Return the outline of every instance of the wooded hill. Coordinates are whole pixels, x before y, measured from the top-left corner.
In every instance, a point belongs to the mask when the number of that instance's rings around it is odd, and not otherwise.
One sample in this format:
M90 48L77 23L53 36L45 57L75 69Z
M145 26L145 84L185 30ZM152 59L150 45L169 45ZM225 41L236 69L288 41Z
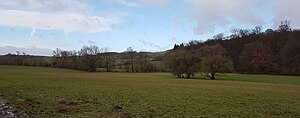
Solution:
M170 52L176 53L178 49L180 50L184 50L184 54L189 54L187 55L176 55L175 57L179 58L185 56L187 57L185 61L179 62L175 65L180 65L178 63L183 63L189 64L189 67L181 67L186 68L185 72L181 72L184 74L192 72L206 72L201 68L206 65L201 64L201 56L203 56L201 49L211 46L219 45L221 49L210 52L212 56L215 55L219 55L218 51L224 49L225 54L222 58L227 57L231 60L232 64L232 72L239 73L248 73L271 74L300 75L300 30L291 30L289 21L283 21L280 26L276 30L270 29L263 31L261 26L257 26L252 29L236 29L232 30L232 35L228 36L221 34L216 35L211 39L204 42L200 41L191 41L185 44L175 45L173 50ZM198 59L195 60L195 55L199 55ZM171 61L170 59L167 61Z

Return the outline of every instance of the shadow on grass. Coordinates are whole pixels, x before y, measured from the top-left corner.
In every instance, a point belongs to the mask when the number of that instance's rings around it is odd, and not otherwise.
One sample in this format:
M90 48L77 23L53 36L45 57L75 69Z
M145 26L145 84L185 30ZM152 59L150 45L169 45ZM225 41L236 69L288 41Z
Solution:
M190 78L179 78L175 77L178 79L194 80L210 80L214 81L223 80L229 80L227 79L222 78L227 75L225 74L219 74L217 75L215 80L213 80L208 77L203 75L198 74Z

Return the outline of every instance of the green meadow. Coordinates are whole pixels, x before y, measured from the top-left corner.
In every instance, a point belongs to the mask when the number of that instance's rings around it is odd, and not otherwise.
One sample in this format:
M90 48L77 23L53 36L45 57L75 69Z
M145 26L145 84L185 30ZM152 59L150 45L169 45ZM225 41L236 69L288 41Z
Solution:
M26 113L26 117L109 117L117 118L162 117L168 118L205 117L266 117L270 118L277 117L300 117L300 76L294 76L257 75L245 74L226 74L218 78L218 80L194 79L179 79L168 73L107 73L103 72L91 73L72 70L40 67L0 66L0 103L4 103L14 107L17 111Z

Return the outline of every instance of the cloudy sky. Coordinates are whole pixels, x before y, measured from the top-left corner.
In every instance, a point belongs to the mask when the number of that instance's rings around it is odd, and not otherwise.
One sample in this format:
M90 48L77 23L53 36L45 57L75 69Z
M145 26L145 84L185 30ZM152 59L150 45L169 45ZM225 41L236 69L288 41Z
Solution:
M38 55L51 55L54 48L59 48L67 50L79 49L84 45L96 45L100 47L107 47L114 51L125 51L127 47L132 47L138 51L163 51L171 48L176 43L186 42L190 40L204 40L211 37L215 34L220 33L228 34L232 28L251 28L258 25L262 25L265 29L270 28L275 28L279 24L281 20L290 20L293 28L300 28L300 15L297 10L300 0L0 0L0 54L13 53L17 51Z

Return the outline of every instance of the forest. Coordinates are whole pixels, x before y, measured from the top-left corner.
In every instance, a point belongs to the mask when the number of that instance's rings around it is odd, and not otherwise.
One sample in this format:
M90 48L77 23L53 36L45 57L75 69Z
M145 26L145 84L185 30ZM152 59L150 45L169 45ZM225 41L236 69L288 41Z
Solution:
M216 34L213 38L206 41L191 41L185 44L175 45L173 50L167 53L164 59L170 70L178 77L186 77L188 78L195 73L200 72L214 80L215 73L224 72L244 73L263 74L271 74L294 75L300 75L300 30L291 30L290 21L282 21L277 30L269 29L262 31L262 26L257 26L252 29L233 29L231 36L226 36L223 34Z
M282 21L277 29L267 29L264 32L262 26L257 26L251 29L233 29L231 35L227 36L221 33L214 36L210 39L204 41L198 40L194 40L187 43L175 44L174 48L163 52L138 52L130 47L125 51L120 53L112 52L107 48L100 48L97 46L84 46L79 50L67 51L59 49L54 50L52 57L40 56L34 56L18 52L15 55L10 53L6 55L0 56L0 64L5 65L43 66L73 69L92 72L97 71L97 69L108 72L120 71L125 72L171 72L179 78L190 78L199 73L214 80L219 73L229 73L227 72L240 73L267 74L296 75L300 75L300 30L293 30L290 25L290 21Z

